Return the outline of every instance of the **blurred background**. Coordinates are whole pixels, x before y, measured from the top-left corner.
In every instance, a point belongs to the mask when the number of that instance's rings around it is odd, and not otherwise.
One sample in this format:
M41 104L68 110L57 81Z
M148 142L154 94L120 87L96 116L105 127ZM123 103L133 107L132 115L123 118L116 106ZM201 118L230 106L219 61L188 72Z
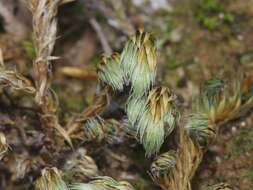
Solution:
M199 89L203 82L211 77L235 73L243 69L249 78L253 73L253 0L247 0L66 0L70 1L60 6L58 16L59 27L54 55L61 57L53 64L53 88L59 97L61 122L66 123L70 116L79 112L92 103L97 87L96 66L99 62L102 54L110 54L115 51L121 52L125 42L136 30L141 28L155 36L158 53L158 60L157 83L171 87L178 96L182 109L189 109L193 100L199 93ZM194 180L195 185L197 189L204 189L208 185L223 181L227 182L243 190L253 190L253 140L252 117L247 117L241 121L233 123L233 126L223 128L220 137L208 152ZM33 43L31 15L21 0L0 0L0 48L2 49L5 63L31 78L32 61L35 56L35 51ZM142 162L145 158L143 152L137 144L130 150L131 157L126 156L123 148L114 146L115 152L107 153L113 162L103 159L94 157L99 167L105 174L113 177L132 181L137 190L159 189L150 185L152 183L147 173L149 161ZM0 117L0 123L10 122L14 119L7 117L2 110ZM25 105L30 104L26 98L16 95L15 101ZM25 119L21 117L18 122L25 123Z

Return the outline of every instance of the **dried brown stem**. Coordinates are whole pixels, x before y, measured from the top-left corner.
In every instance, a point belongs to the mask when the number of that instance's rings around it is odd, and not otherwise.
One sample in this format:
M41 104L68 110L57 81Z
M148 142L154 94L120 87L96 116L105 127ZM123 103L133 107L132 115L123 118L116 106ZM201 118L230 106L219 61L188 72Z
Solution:
M51 61L57 58L52 56L51 56L55 43L56 38L57 26L57 21L56 16L58 7L62 0L32 0L27 2L33 15L33 26L35 46L37 55L33 65L34 77L36 84L36 96L35 101L40 105L47 104L45 101L49 100L45 97L50 93L49 87L50 89L50 81L52 73L51 72Z
M192 140L184 127L178 127L177 136L179 139L179 143L178 141L179 146L177 151L176 164L169 172L167 175L162 178L158 178L155 182L163 188L161 189L168 190L191 190L191 180L193 177L201 161L203 156L203 152L200 147L198 143Z
M40 106L42 114L41 119L46 128L46 132L49 137L53 140L53 129L56 129L69 143L71 146L71 142L66 132L59 123L58 118L56 112L58 106L58 102L56 94L50 89L50 82L52 74L51 67L52 61L58 58L51 55L55 44L57 29L57 21L56 14L57 16L58 7L62 2L62 0L31 0L27 2L33 16L33 25L34 37L36 52L36 58L33 64L34 79L36 84L36 92L35 99L36 103Z

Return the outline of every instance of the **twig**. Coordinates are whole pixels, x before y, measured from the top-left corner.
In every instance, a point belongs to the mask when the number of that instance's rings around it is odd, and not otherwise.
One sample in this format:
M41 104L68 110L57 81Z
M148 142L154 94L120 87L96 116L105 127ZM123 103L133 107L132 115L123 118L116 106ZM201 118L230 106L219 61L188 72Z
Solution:
M54 46L56 38L57 26L57 21L56 16L58 7L62 0L56 0L52 1L46 0L35 0L27 2L33 15L33 25L35 45L37 55L33 65L34 76L36 83L36 90L37 88L36 97L36 102L40 105L46 105L48 99L44 96L48 96L49 93L51 73L51 61L55 58L51 56Z
M55 138L53 130L57 130L72 147L70 139L67 134L64 128L63 129L59 123L57 113L58 99L55 93L50 88L51 83L50 81L52 73L51 68L52 60L57 59L52 54L55 43L57 30L57 20L56 16L58 11L58 7L62 2L62 0L29 0L28 5L32 13L33 17L33 27L35 44L36 52L37 54L33 64L34 77L36 85L36 92L35 101L39 106L42 112L41 116L41 120L45 126L45 131L48 137L52 140ZM56 142L54 139L54 144Z
M104 51L107 55L111 55L112 54L112 50L110 46L109 45L108 41L102 30L102 29L99 24L94 17L93 17L89 19L89 21L91 25L97 34L99 39Z

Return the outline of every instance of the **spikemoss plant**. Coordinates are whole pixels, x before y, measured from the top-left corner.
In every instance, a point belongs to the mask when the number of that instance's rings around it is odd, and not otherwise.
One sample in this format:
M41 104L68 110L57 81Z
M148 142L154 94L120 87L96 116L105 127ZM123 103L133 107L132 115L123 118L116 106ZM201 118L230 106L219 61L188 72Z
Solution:
M67 190L69 189L63 177L65 173L66 177L72 176L70 188L74 190L134 190L133 186L124 181L118 181L110 177L99 177L99 172L94 160L90 157L85 156L79 157L72 157L67 154L68 150L63 140L67 140L74 152L83 142L92 141L111 143L121 134L131 131L130 135L134 136L143 146L148 157L156 156L165 140L174 139L174 150L169 150L156 158L151 166L150 174L155 183L165 190L191 190L191 181L209 144L214 140L220 126L246 112L253 107L252 88L250 83L245 81L242 75L238 77L229 84L218 78L206 82L204 86L195 110L187 114L186 121L179 121L176 106L176 97L170 88L155 84L157 61L155 42L151 34L139 31L126 42L121 54L114 54L109 57L103 57L98 67L97 71L101 89L95 99L94 104L88 107L76 117L72 118L64 129L60 124L57 115L57 97L50 87L52 73L50 69L51 61L57 58L51 55L55 43L57 24L56 18L58 7L64 1L58 0L33 0L27 2L33 16L33 25L35 40L36 57L34 61L33 68L35 85L22 75L14 71L6 69L3 62L2 55L0 50L0 85L34 95L34 100L39 108L43 131L45 137L41 151L44 155L38 160L39 166L24 166L24 177L30 173L41 173L34 181L35 190ZM8 149L6 134L0 133L0 159ZM222 189L226 190L233 189L224 183L211 188L215 190ZM121 117L116 117L114 113L120 110L123 112ZM77 177L79 181L92 180L87 183L76 183ZM57 129L62 136L55 135L53 129ZM81 143L71 144L72 140L81 140ZM117 103L113 99L117 97L121 98ZM58 169L53 165L58 166L63 172ZM113 108L114 112L107 111ZM169 135L174 131L173 135Z

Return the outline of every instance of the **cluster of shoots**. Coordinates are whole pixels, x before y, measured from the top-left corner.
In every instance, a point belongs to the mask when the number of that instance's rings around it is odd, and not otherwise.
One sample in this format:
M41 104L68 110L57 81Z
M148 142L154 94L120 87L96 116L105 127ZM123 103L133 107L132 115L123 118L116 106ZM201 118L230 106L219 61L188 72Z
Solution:
M188 153L193 154L190 156L193 161L196 157L202 158L203 153L213 141L217 135L217 133L219 126L230 119L235 118L241 111L239 110L249 110L252 105L252 97L250 85L247 78L243 77L238 81L238 76L235 81L229 79L229 83L218 78L211 79L205 82L197 102L197 106L188 117L184 129L189 132L189 136L194 140L187 138L181 138L178 151L169 151L157 157L151 166L151 175L154 181L164 189L169 189L171 184L181 184L180 178L188 176L189 182L196 168L191 160L186 160ZM221 183L208 188L208 190L235 190L229 184ZM186 164L190 166L192 164L192 169L187 170L181 167ZM180 133L184 134L181 128ZM187 184L184 188L188 189ZM180 169L185 171L179 171Z
M175 95L166 87L154 87L156 73L157 55L154 41L151 35L142 31L138 31L126 44L121 54L122 55L114 54L108 58L103 57L101 62L98 66L98 74L100 81L107 85L110 85L114 90L123 91L126 86L130 86L129 98L126 103L125 108L128 118L128 125L127 130L136 136L143 145L146 151L147 156L158 153L159 150L164 141L165 137L168 136L173 129L175 121Z
M175 102L176 96L166 87L154 85L156 72L156 52L153 39L150 34L140 31L125 44L122 54L115 53L108 57L103 56L97 70L100 83L105 89L110 88L116 92L124 92L129 94L124 106L127 117L127 124L122 129L135 136L144 147L147 157L158 153L166 137L173 131L176 121L177 112ZM186 122L186 126L180 128L189 132L190 137L185 138L193 138L194 142L190 140L184 142L184 138L181 138L180 143L188 143L192 145L179 144L179 150L171 150L162 154L155 159L151 166L150 173L153 180L164 189L168 189L170 184L169 179L178 181L174 183L180 183L181 175L185 175L184 178L189 187L189 182L194 172L190 171L189 175L184 173L184 171L177 171L185 165L196 156L201 160L202 156L202 149L198 149L199 146L207 147L212 141L215 138L218 124L223 121L238 110L242 106L250 102L252 98L244 99L245 94L240 93L243 81L232 83L231 87L222 80L217 78L207 81L204 85L198 103L197 109L190 114ZM87 179L89 175L95 177L88 183L75 183L69 187L74 190L132 190L133 188L129 183L121 181L117 181L109 177L99 177L98 172L96 167L88 167L87 163L94 166L89 158L85 158L80 161L74 161L77 165L69 163L69 170L76 171L74 175L78 179L84 172ZM82 127L85 141L97 140L100 141L105 138L111 139L117 136L117 131L120 125L115 119L105 119L98 113L90 116L85 119ZM232 189L230 186L222 183L209 188L214 190L219 189L228 190ZM52 170L56 176L59 176L55 170ZM43 173L43 182L47 179ZM190 167L197 168L196 164L188 163L195 165ZM62 185L59 177L59 181L58 185ZM89 113L93 112L88 109Z
M190 115L188 121L187 128L189 128L192 135L198 140L201 145L208 145L210 142L216 135L217 128L219 124L224 122L238 113L239 108L246 106L252 102L252 96L249 96L249 87L245 87L245 82L246 78L241 77L241 75L234 80L226 81L219 78L214 78L209 80L204 83L199 100L198 101L196 110ZM243 90L243 88L247 88L247 90Z
M76 122L82 126L83 141L96 140L100 142L104 139L111 143L116 137L120 127L126 132L134 136L143 146L148 157L158 154L163 143L175 127L178 114L175 103L176 97L169 88L155 84L157 65L157 54L153 37L145 32L139 31L130 38L123 49L122 54L114 53L110 56L103 56L97 67L97 75L104 91L100 91L100 97L94 105L81 114L84 119ZM252 102L253 96L249 94L249 84L245 83L243 77L239 77L239 81L233 81L231 85L219 78L211 79L204 84L198 103L197 109L190 114L184 126L177 128L179 132L179 141L177 145L178 150L171 150L162 154L155 159L151 166L150 172L153 180L164 189L179 190L170 186L170 183L182 183L186 181L186 185L190 190L190 181L197 167L194 162L195 158L202 158L202 146L207 147L216 136L217 127L228 118L233 116L241 108ZM56 37L57 23L56 15L58 6L71 0L32 0L27 3L33 15L33 23L36 52L36 57L33 66L35 86L27 79L17 72L6 69L3 62L0 50L0 85L10 87L16 90L21 90L34 95L36 104L41 108L42 116L47 128L47 137L51 138L56 137L51 135L52 128L56 128L71 145L71 135L72 128L67 132L59 125L55 104L50 108L51 102L55 101L50 88L51 72L51 61L57 58L52 55ZM64 169L72 178L88 179L93 178L89 183L75 183L71 182L70 189L75 190L134 190L128 182L115 180L110 177L99 177L99 171L94 161L86 155L80 158L73 158L65 162ZM64 175L55 167L46 167L41 171L41 175L35 182L36 190L65 190L69 189L64 180ZM122 127L119 122L113 118L103 118L102 112L108 101L107 93L112 91L119 94L127 94L127 99L122 106L126 114L126 124ZM4 134L0 132L0 159L8 150L8 145ZM211 190L234 190L228 185L223 183L209 188ZM173 179L162 185L162 179ZM187 172L184 166L192 166Z

